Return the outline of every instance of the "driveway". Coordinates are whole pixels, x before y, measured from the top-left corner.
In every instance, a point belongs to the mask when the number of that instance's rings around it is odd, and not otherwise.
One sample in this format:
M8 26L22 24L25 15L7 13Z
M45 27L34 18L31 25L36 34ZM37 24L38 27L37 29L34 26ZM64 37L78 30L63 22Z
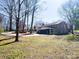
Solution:
M10 36L15 36L17 35L13 32L4 32L0 34L3 34L1 35ZM20 33L19 32L19 36L25 37L28 36L39 36L39 34L32 34L28 35Z

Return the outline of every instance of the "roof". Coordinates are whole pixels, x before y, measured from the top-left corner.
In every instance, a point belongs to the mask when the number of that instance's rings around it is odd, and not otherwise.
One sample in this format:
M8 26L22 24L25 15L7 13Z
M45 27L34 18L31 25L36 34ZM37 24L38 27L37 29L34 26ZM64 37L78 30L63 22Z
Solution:
M68 25L67 22L63 21L58 21L50 24L47 24L38 28L38 30L42 30L49 29L53 29L56 24L57 26L60 25L64 24L62 25Z

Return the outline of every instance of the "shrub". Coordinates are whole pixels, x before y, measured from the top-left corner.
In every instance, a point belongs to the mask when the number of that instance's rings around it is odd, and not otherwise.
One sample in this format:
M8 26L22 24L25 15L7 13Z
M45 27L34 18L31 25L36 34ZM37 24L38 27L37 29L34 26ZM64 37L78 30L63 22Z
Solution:
M79 41L79 36L77 35L70 34L72 35L67 35L66 38L66 40L71 41Z

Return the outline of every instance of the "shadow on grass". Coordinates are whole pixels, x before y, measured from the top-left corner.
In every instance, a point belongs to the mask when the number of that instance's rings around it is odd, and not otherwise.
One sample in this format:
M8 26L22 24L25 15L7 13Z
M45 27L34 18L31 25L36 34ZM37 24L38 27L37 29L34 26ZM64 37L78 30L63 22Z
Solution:
M5 38L0 40L0 42L13 39L14 38L16 37L14 35L13 37ZM12 41L12 42L5 43L0 45L1 46L7 45L15 42L16 41Z
M0 46L3 46L8 45L12 43L15 43L15 41L11 41L13 42L4 43L6 44L1 44Z
M13 37L5 38L0 40L0 42L3 41L15 38L15 36Z

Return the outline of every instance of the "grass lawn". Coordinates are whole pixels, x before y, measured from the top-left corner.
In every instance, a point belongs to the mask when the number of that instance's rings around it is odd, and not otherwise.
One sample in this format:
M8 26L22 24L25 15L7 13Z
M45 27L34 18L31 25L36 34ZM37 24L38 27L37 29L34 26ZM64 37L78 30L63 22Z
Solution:
M54 37L50 36L45 36L31 37L26 37L28 38L24 37L19 38L20 41L18 42L14 42L14 39L4 40L8 37L4 36L5 37L1 36L0 37L0 59L79 59L79 42L75 42L69 41L64 40L64 38L55 36Z
M74 32L79 32L79 30L74 30Z

